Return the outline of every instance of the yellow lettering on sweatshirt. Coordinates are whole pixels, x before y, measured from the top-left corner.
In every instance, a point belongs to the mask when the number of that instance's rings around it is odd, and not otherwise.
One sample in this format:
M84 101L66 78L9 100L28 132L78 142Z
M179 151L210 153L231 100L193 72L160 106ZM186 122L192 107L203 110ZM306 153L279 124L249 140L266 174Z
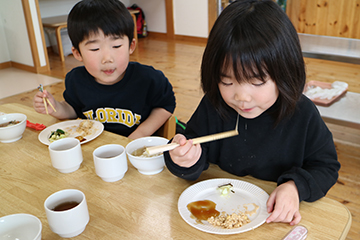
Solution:
M103 123L119 123L125 125L129 127L133 127L135 124L140 125L141 115L135 113L135 114L131 111L130 110L114 108L97 108L95 112L95 117L93 111L94 110L90 110L82 113L89 119L95 119Z

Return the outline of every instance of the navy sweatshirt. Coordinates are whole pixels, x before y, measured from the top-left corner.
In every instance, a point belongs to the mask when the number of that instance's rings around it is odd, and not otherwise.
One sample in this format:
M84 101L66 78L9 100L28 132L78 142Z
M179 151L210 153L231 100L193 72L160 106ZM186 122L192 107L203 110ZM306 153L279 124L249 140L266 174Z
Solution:
M277 182L278 185L293 179L299 191L299 200L314 201L326 195L327 191L336 183L340 166L331 133L323 121L315 105L307 97L302 96L292 117L282 121L274 129L274 119L269 113L275 105L254 119L247 119L239 116L239 135L224 139L201 144L202 148L202 155L195 165L188 168L180 167L172 161L168 152L164 153L166 165L170 172L179 177L190 180L196 180L204 170L208 168L210 163L216 164L223 170L238 176L250 175L257 178ZM184 135L189 139L201 136L233 130L236 124L237 113L232 111L229 119L224 120L218 113L205 95L197 109L189 121Z

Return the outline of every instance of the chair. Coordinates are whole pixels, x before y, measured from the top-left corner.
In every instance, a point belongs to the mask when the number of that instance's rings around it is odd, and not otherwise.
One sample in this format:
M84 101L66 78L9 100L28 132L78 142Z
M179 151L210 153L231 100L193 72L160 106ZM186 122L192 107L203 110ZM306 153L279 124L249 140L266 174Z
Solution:
M158 130L156 135L166 138L170 140L171 139L175 136L176 132L176 120L174 116L171 116Z

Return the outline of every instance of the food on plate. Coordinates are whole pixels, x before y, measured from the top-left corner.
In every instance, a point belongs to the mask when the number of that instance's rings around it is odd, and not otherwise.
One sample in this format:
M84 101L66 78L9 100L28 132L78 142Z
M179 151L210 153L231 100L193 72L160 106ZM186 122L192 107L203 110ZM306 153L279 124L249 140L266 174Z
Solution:
M247 215L241 212L237 213L228 214L225 212L221 212L221 214L215 217L213 216L206 220L210 223L210 224L216 227L218 227L226 229L230 229L242 227L244 225L250 222L250 220Z
M147 147L145 145L144 147L134 150L132 153L133 156L142 157L144 158L149 157L159 156L163 154L161 153L150 155L146 150Z
M248 215L250 216L256 213L259 208L259 206L254 203L244 204L244 212L240 211L227 214L224 210L220 213L216 208L216 203L210 200L201 200L192 202L187 205L188 210L191 212L191 217L195 219L197 223L201 224L203 220L207 221L207 222L215 227L219 227L225 229L229 229L238 228L250 222ZM251 206L253 206L251 210ZM225 185L228 186L228 184Z
M244 212L245 214L250 216L256 213L259 208L259 206L254 203L250 203L248 204L244 204L245 212ZM251 206L252 204L253 208L252 210L249 210L249 206Z
M19 122L20 124L20 121L14 120L10 121L9 122L0 124L0 127L6 127L18 124Z
M80 123L77 129L76 128L76 133L80 135L81 136L85 136L90 135L92 134L94 129L93 128L94 122L90 120L85 120L81 122Z
M313 99L317 98L320 99L325 99L329 100L339 95L348 88L348 84L344 82L336 81L331 84L331 88L322 88L318 86L309 85L306 89L305 93L304 93L308 98Z
M77 136L74 138L78 139L81 143L82 142L87 140L82 136Z
M208 200L202 200L198 201L192 202L187 205L188 210L191 212L193 218L194 217L198 223L201 223L202 220L207 220L212 217L216 217L221 213L215 209L216 205L217 204L212 201Z
M219 188L216 188L220 191L221 195L221 196L228 197L230 193L235 193L235 191L233 189L233 185L230 183L226 183L228 184L224 184L217 187Z
M56 131L52 131L49 137L49 141L52 142L60 139L65 138L69 135L69 133L61 129L57 129Z

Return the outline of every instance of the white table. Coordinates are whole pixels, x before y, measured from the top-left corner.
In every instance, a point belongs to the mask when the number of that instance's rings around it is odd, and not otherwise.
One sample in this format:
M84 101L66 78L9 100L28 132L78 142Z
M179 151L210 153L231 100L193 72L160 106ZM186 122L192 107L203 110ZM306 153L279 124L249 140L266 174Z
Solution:
M343 97L338 101L327 107L317 106L323 119L327 122L360 129L360 94L352 92L347 92L344 97Z

